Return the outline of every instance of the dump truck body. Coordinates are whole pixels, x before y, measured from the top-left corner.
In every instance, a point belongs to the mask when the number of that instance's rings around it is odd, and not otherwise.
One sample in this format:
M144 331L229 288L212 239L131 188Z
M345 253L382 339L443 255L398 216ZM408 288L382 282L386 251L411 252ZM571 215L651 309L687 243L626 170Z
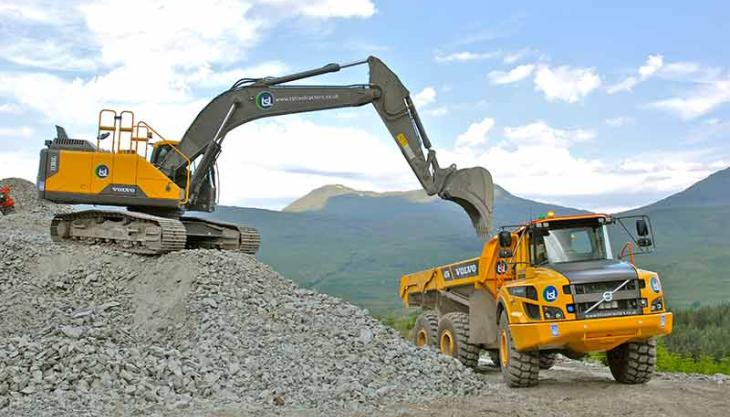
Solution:
M670 333L672 328L672 314L666 311L660 280L656 273L638 268L631 263L614 259L609 240L607 225L615 221L611 216L597 214L539 219L502 233L485 243L481 256L403 276L400 285L400 295L407 306L414 305L436 313L439 320L448 314L455 316L461 314L468 332L462 344L492 352L496 361L498 353L510 347L518 352L533 352L538 356L560 352L572 357L591 352L616 350L633 342L647 342L658 336ZM437 334L435 346L449 354L450 340L443 346L441 334ZM649 237L640 237L642 244L652 243ZM500 321L506 321L507 329L500 330ZM420 328L424 335L430 329Z

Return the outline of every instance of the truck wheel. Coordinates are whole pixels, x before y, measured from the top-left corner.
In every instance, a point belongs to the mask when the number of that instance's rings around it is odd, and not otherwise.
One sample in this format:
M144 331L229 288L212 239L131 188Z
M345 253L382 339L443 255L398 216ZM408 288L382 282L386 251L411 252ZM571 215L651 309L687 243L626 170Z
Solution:
M459 312L452 312L444 315L440 318L438 328L438 345L441 353L456 358L466 366L473 368L477 367L479 356L479 346L468 343L469 333L469 318L467 314Z
M612 374L616 381L625 384L639 384L648 382L655 370L656 358L656 340L652 339L642 342L633 342L625 343L607 352L607 360Z
M520 352L513 347L513 342L506 313L502 312L499 324L499 338L500 344L499 359L501 371L504 379L509 387L528 387L537 385L539 376L540 362L539 351Z
M414 342L417 347L421 347L430 346L435 347L437 346L438 324L438 314L434 311L425 311L419 315L415 323L414 330Z
M539 367L541 370L545 370L549 369L553 367L556 361L557 353L553 352L539 352Z

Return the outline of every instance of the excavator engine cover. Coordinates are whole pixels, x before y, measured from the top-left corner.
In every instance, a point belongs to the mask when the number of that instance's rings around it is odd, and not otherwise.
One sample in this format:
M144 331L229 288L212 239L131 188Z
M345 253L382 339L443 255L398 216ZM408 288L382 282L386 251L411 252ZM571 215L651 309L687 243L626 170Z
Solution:
M469 168L459 169L450 174L440 195L444 199L452 201L458 204L466 211L472 222L478 235L482 237L486 237L491 229L492 214L494 198L494 189L491 175L488 170L481 167L473 167Z

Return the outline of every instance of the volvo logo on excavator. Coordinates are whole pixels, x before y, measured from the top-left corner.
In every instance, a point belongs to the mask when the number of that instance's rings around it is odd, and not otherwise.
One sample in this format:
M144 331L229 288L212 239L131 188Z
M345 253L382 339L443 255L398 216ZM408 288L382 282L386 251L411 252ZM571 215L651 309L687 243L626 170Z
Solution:
M268 109L274 106L274 99L273 94L267 91L264 91L259 93L256 97L256 105L261 109Z

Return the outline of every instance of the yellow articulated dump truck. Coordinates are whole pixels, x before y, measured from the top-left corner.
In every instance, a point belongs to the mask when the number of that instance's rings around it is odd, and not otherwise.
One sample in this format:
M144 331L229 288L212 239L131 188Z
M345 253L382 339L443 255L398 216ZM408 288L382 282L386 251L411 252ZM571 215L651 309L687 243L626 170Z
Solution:
M616 381L629 384L646 383L651 377L655 368L657 336L669 334L672 329L672 314L667 311L659 274L634 267L634 250L643 253L652 251L653 241L649 219L645 216L617 217L601 214L590 214L558 217L551 213L523 225L502 227L496 236L486 242L480 257L406 275L401 278L400 295L407 306L419 306L424 310L417 319L413 334L417 346L431 346L471 367L476 367L481 351L486 351L501 371L506 383L512 387L535 386L538 382L539 370L552 367L557 353L577 359L589 352L606 352L609 366ZM627 232L630 238L615 258L609 239L609 227L613 223ZM636 220L636 233L630 232L625 223Z

